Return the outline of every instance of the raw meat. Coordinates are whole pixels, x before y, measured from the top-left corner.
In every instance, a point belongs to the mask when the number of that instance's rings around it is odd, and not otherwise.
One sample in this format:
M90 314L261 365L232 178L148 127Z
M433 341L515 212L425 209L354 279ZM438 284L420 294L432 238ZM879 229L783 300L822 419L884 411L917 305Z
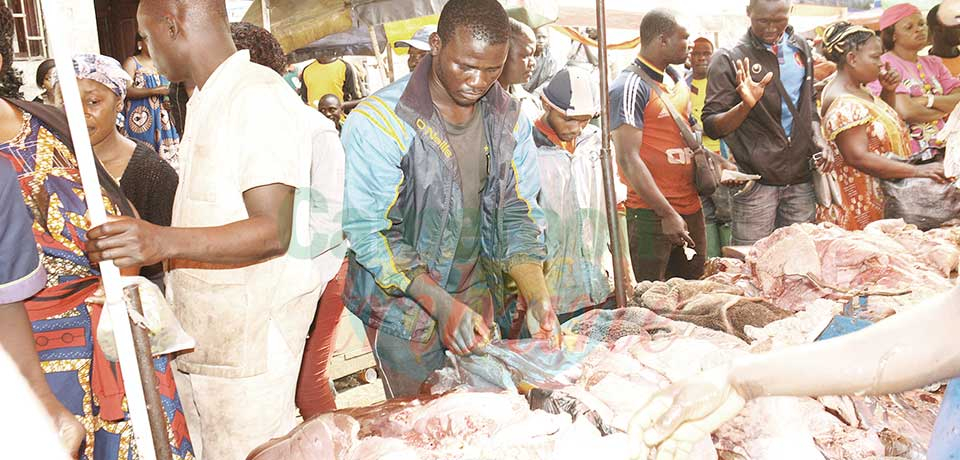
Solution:
M917 286L923 286L940 293L951 287L951 282L942 274L951 261L919 259L905 247L879 229L884 227L879 225L869 232L864 231L850 232L829 224L799 224L777 230L774 234L756 244L747 257L747 263L754 276L754 282L762 291L764 297L779 307L798 312L808 304L818 299L846 299L859 292L865 292L874 296L908 293ZM811 251L811 241L815 250Z

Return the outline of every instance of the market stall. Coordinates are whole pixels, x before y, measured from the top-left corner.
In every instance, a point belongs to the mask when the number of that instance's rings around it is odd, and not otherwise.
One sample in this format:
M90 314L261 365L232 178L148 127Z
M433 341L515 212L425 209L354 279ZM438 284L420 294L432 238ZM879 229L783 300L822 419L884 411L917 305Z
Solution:
M874 223L863 231L849 232L830 225L803 224L782 229L750 248L744 259L713 259L707 278L697 281L673 280L635 285L627 308L593 312L564 324L564 350L555 352L538 340L494 342L483 356L449 357L449 364L429 380L417 401L393 401L367 408L343 410L311 420L286 439L273 442L251 457L257 460L288 458L372 459L389 452L397 458L426 459L490 458L543 459L595 457L609 459L630 458L631 448L626 436L631 418L654 391L745 355L822 340L837 317L846 314L868 325L903 311L952 288L960 255L960 227L922 231L897 219ZM763 398L752 401L739 416L703 440L690 458L809 459L924 458L943 396L941 385L895 395L805 398L793 397ZM308 448L309 457L296 456L306 439L323 446L322 455Z
M960 227L946 226L925 231L899 220L884 220L853 233L828 224L802 224L784 228L749 247L727 248L727 258L711 259L704 280L673 280L624 286L617 310L597 310L563 324L563 349L555 350L536 340L496 341L483 354L463 357L448 354L448 365L425 383L421 397L321 415L250 454L253 460L316 458L361 460L378 458L419 459L513 458L517 459L632 458L635 451L627 435L633 417L657 390L747 355L824 340L877 323L946 292L955 285L960 255ZM749 403L741 414L704 438L689 456L694 459L811 459L924 458L944 396L942 384L894 395L874 396L760 398ZM607 37L604 16L598 20L602 92L606 92ZM808 9L814 18L846 16L847 10ZM609 145L604 146L606 182L611 183ZM605 106L602 125L610 112Z

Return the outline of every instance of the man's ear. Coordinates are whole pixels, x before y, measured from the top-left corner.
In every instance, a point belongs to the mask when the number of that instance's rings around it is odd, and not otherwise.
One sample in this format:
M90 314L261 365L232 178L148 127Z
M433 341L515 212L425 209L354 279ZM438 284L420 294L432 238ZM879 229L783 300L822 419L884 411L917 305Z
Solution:
M174 18L166 14L162 19L164 22L164 28L168 35L168 37L171 41L177 38L180 34L181 30Z
M434 32L430 37L429 41L431 49L429 54L434 57L438 56L441 49L443 45L442 41L438 34L439 33Z

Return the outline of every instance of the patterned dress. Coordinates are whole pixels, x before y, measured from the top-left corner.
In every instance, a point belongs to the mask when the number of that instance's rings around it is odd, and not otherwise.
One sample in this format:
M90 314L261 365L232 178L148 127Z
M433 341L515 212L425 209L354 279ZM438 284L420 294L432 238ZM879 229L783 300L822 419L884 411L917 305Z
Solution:
M911 155L910 141L905 126L894 109L875 96L872 102L852 95L840 95L829 107L822 123L825 138L831 143L831 147L837 152L836 139L842 132L860 126L866 126L870 153L882 156L905 159ZM847 165L842 156L837 154L834 171L839 183L843 200L842 207L834 206L829 208L817 207L817 222L831 222L848 230L860 230L870 223L884 218L884 198L878 179Z
M16 172L24 204L32 216L34 237L41 250L41 261L47 273L46 287L25 303L33 327L35 343L48 384L62 404L76 416L86 429L86 438L81 448L81 460L132 460L137 458L132 431L127 421L126 404L122 381L115 365L107 361L94 338L103 307L85 301L99 286L99 271L88 261L84 248L88 224L84 216L87 211L75 156L39 119L24 111L22 131L16 138L0 144L0 161L8 161ZM167 429L175 459L194 459L181 404L174 383L169 357L164 356L153 360L168 424ZM104 203L110 213L117 214L118 208L105 193Z
M124 109L126 134L133 139L142 141L154 147L161 157L179 172L178 146L180 138L166 109L163 105L163 97L154 97L138 99L127 98ZM134 87L151 89L170 84L167 80L155 70L141 65L139 61L134 58L136 66L133 82Z

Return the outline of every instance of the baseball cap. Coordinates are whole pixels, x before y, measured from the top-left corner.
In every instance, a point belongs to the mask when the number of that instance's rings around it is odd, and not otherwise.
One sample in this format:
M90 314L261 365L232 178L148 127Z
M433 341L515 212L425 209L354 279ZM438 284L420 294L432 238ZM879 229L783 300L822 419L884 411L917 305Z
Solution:
M405 40L400 40L396 41L394 47L396 48L405 47L409 47L417 49L421 51L430 51L430 47L429 40L431 35L437 31L437 25L428 25L421 28L413 35L411 39Z
M556 74L543 90L543 96L552 107L569 117L586 116L596 116L600 111L600 104L598 84L593 79L590 71L577 67L567 67Z

